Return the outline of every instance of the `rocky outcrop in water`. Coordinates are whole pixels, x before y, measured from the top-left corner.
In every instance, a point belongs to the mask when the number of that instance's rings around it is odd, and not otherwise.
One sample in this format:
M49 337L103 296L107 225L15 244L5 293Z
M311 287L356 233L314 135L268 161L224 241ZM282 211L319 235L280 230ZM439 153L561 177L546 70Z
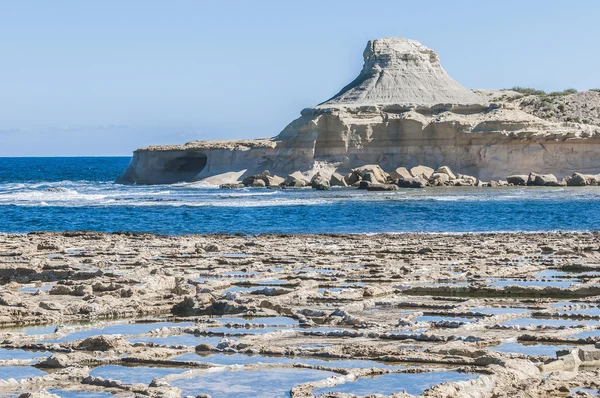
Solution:
M308 182L317 172L326 179L336 172L343 176L353 169L368 164L377 164L390 173L400 167L410 168L422 164L436 168L444 165L483 180L502 179L509 175L528 174L531 170L560 177L573 173L596 174L600 171L600 128L597 123L600 106L600 92L579 93L555 103L511 92L493 91L470 91L455 81L443 70L437 53L413 40L389 38L370 41L364 52L364 67L357 78L332 98L316 106L307 108L277 136L271 139L227 141L197 141L182 145L149 147L137 150L130 164L117 182L149 184L204 180L214 184L236 183L267 170L276 175L285 176L299 170Z

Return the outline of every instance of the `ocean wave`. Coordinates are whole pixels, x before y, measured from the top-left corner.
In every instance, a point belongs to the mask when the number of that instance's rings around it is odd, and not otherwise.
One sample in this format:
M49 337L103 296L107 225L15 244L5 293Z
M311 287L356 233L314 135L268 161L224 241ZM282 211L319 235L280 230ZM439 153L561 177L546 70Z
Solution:
M80 207L89 206L139 206L240 207L305 206L354 202L412 203L445 202L503 202L572 200L577 201L600 201L600 187L578 188L502 188L495 189L462 187L452 188L405 189L394 191L374 192L352 189L339 189L327 191L316 191L311 189L291 190L274 190L255 188L245 188L238 190L221 190L202 183L187 183L149 186L143 185L121 185L110 182L68 181L59 182L13 183L0 184L0 205Z

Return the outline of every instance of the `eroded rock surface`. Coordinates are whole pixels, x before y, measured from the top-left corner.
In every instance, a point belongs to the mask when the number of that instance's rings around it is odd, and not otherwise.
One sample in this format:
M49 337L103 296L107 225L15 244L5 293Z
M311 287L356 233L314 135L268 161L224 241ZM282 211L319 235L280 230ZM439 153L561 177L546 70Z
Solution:
M271 372L290 383L281 387L293 397L336 396L362 391L359 395L408 396L402 390L431 397L485 397L550 396L598 388L600 355L600 250L599 233L490 234L442 235L429 234L371 235L160 236L145 234L112 234L72 232L0 236L0 271L3 292L0 311L0 394L42 396L68 390L170 397L226 394L213 390L215 374L234 385L252 379L257 389ZM427 373L422 389L414 391L414 375ZM374 380L372 387L359 387L368 380Z

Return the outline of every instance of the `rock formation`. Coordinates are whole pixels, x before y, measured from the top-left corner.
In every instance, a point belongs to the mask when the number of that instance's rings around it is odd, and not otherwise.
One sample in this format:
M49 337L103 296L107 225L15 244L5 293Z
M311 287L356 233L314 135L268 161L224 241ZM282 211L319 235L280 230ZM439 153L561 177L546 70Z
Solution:
M560 177L574 173L597 174L600 170L600 128L596 123L600 106L600 92L580 93L575 100L552 105L570 114L587 110L589 117L544 117L547 113L537 99L502 91L470 91L448 76L434 51L413 40L388 38L369 41L364 53L364 67L357 78L332 98L316 106L307 108L277 136L271 139L224 141L195 141L184 145L149 147L137 150L130 164L117 182L149 184L204 180L214 184L235 183L268 169L273 176L284 176L299 170L309 182L317 172L327 180L335 171L344 176L353 169L369 164L377 164L390 173L400 167L410 168L421 164L435 167L448 166L453 170L483 179L504 179L509 175L520 175L535 171L541 174L553 173Z

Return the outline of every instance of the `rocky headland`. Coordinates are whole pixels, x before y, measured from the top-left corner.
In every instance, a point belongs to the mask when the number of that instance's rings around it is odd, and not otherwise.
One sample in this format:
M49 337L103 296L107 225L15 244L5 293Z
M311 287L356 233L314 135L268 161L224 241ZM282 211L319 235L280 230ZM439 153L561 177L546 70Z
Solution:
M391 175L400 167L409 170L422 164L436 170L442 166L468 177L453 183L459 185L471 180L502 185L510 175L553 174L550 184L560 185L562 179L576 172L582 175L588 185L593 183L600 167L600 92L564 93L559 95L492 90L469 90L452 79L441 66L439 57L434 51L413 40L394 38L371 40L364 51L364 66L357 78L329 100L306 109L277 136L269 139L226 141L196 141L181 145L147 147L136 150L130 164L117 181L123 183L155 184L202 180L214 184L238 184L248 177L259 175L267 170L282 183L292 175L310 183L315 175L331 184L334 173L346 177L367 166L376 166ZM411 180L403 185L420 185ZM380 183L395 183L392 179Z

